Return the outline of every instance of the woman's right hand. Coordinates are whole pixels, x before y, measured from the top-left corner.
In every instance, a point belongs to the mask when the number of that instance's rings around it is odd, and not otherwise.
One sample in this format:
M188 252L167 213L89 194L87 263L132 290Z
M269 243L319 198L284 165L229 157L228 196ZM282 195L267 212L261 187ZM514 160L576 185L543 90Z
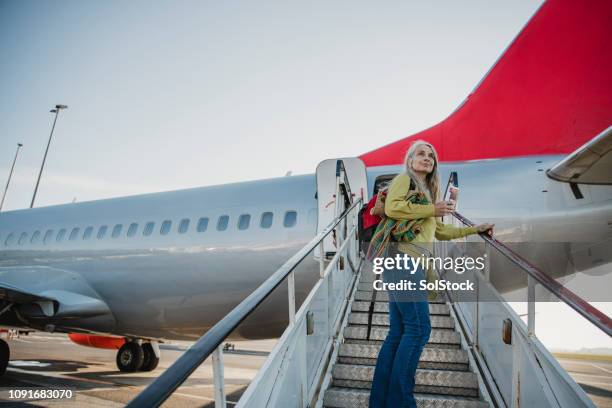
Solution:
M440 201L435 204L435 209L434 214L436 217L440 217L450 213L454 212L455 206L455 204L451 201Z

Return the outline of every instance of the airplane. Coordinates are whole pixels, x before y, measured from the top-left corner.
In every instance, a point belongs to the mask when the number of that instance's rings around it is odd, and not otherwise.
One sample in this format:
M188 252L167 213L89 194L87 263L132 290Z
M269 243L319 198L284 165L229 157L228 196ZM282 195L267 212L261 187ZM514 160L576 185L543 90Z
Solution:
M0 214L0 326L68 333L77 344L117 349L117 367L122 371L153 370L159 360L158 342L170 340L194 340L200 337L313 237L325 222L324 209L334 198L320 192L316 173L4 212ZM609 264L612 242L612 116L612 56L610 52L612 5L609 1L576 2L548 0L538 10L470 94L452 114L433 127L357 157L352 163L364 166L354 190L366 200L380 183L402 171L403 154L415 139L430 141L438 149L442 181L453 171L460 175L460 212L472 220L496 223L496 238L506 242L550 242L562 244L546 255L532 254L527 258L554 276L558 251L573 262L573 272ZM229 339L259 339L276 337L287 327L287 289L278 288L232 335ZM318 263L314 258L296 274L296 298L302 301L318 278ZM11 354L7 343L0 340L0 373L5 371ZM522 284L503 274L490 278L509 290Z

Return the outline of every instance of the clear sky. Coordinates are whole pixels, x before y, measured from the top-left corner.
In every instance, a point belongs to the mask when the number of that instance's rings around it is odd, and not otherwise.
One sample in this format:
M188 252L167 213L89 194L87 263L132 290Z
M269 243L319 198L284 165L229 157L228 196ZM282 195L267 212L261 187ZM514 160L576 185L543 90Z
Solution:
M37 206L280 176L286 173L313 173L319 161L332 157L355 156L434 125L453 111L477 84L542 2L538 0L490 1L391 1L387 2L355 1L264 2L208 1L0 1L0 186L3 190L18 142L24 143L3 210L28 207L54 116L48 110L58 103L70 106L60 114L37 199ZM553 348L608 347L610 340L595 333L586 343L582 323L565 321L568 337L562 341L554 336L555 312L543 313L555 305L542 306L539 320L553 327L540 333Z
M24 143L5 204L4 210L28 207L52 123L50 108L59 103L70 107L60 114L36 203L45 205L230 182L281 176L290 170L295 174L313 172L321 159L358 155L431 126L447 116L467 96L539 6L542 1L413 2L321 1L297 2L129 1L0 1L0 185L4 186L18 141Z

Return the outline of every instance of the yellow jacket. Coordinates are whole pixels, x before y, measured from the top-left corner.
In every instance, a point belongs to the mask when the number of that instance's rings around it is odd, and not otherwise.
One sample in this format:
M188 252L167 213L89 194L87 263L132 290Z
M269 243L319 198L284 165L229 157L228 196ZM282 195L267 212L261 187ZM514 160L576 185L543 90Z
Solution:
M433 247L434 237L439 240L450 240L477 233L476 227L466 227L462 228L444 224L435 217L435 208L434 204L423 205L410 203L405 199L409 190L410 184L410 178L406 173L397 175L390 184L385 202L385 215L393 219L400 220L425 219L422 225L421 232L410 242L398 243L398 250L411 256L418 257L422 255L429 256L433 256ZM434 282L437 278L433 270L426 270L426 280L429 282ZM428 300L434 300L437 296L437 291L429 291L428 296Z
M450 240L464 237L468 235L477 233L476 227L455 227L451 225L444 224L434 216L435 210L434 204L423 205L410 203L405 199L409 190L410 182L410 177L406 174L400 174L393 179L389 187L385 203L385 214L392 219L400 220L425 219L420 232L411 243L400 243L398 249L403 252L413 256L420 256L422 253L416 252L415 245L433 253L433 247L434 237L439 240Z

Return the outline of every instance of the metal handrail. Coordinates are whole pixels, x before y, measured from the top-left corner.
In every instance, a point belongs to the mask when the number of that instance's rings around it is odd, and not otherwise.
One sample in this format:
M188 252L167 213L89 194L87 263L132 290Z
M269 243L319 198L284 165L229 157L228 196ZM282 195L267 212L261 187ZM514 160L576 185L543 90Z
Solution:
M272 275L222 319L207 332L164 372L130 402L126 407L158 407L198 368L233 330L257 308L272 292L325 237L357 206L361 203L361 198L356 201L305 246L288 260Z
M479 233L482 239L489 244L513 263L577 312L608 335L612 337L612 319L598 309L591 305L579 296L559 283L550 276L513 251L507 246L498 240L485 233ZM466 226L474 226L474 223L459 213L455 211L452 215Z
M479 233L482 239L489 244L513 263L546 288L564 302L608 335L612 337L612 319L602 312L571 291L560 284L549 275L542 271L501 242L485 233ZM458 185L458 175L456 171L450 173L443 197L445 197L451 184ZM475 226L473 222L457 212L453 212L452 215L466 226Z
M351 258L348 256L350 240L344 241L328 264L320 273L320 280L317 282L301 305L299 310L296 314L294 322L298 322L306 316L308 311L312 309L312 305L317 298L317 291L320 290L328 275L334 272L334 267L338 268L338 261L342 257L342 253L346 250L347 255L346 260ZM291 336L289 327L279 339L266 361L260 368L258 374L252 381L246 391L241 396L237 406L239 407L252 405L250 399L255 391L249 388L258 381L258 377L265 375L273 364L272 359L276 351L281 350L285 353L289 347L286 343L288 336ZM337 335L342 324L342 318L333 327L334 339ZM356 286L356 279L357 273L361 267L361 261L357 269L351 268L353 272L352 284ZM349 235L358 230L356 225L350 231ZM323 357L329 354L329 350L326 348ZM299 329L299 322L298 325L293 327L293 330ZM316 393L316 386L310 393ZM316 372L320 373L321 366L319 366ZM346 309L347 305L346 302L342 310ZM311 396L309 393L309 399L312 400ZM319 378L319 374L314 377ZM246 400L245 404L242 400ZM352 290L352 286L349 294Z

